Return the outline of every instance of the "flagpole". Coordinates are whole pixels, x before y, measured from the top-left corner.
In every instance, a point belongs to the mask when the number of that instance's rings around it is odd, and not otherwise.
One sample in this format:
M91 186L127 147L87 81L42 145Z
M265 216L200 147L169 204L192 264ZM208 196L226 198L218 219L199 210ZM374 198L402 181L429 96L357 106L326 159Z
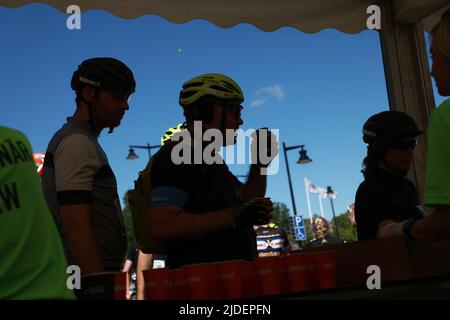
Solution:
M307 200L307 204L309 216L311 225L312 225L313 221L312 220L312 213L310 200L309 193L308 179L306 177L304 178L305 186L306 196Z
M324 212L322 198L322 194L320 193L318 193L319 204L320 206L321 217L324 218Z

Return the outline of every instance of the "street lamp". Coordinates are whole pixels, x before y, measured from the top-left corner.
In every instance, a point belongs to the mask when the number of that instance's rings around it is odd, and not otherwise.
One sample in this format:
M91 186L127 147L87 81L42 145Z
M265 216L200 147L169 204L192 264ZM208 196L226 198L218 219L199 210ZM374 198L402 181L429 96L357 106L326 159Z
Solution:
M286 165L290 190L291 197L294 215L295 216L297 216L297 212L294 197L291 179L289 167L287 157L287 151L301 148L299 154L300 156L298 160L297 163L303 165L312 162L312 160L307 156L307 152L304 148L304 145L294 146L290 147L286 147L285 143L284 142L282 143Z
M146 149L148 150L149 160L151 157L151 149L158 148L160 148L160 145L155 145L151 146L148 142L146 146L129 145L129 153L126 159L131 160L137 159L139 156L135 153L134 149Z
M327 186L327 190L326 192L327 196L330 200L332 210L333 218L336 230L336 235L338 239L340 239L339 234L337 223L335 215L335 211L333 201L333 197L335 194L334 190L332 190L331 186Z

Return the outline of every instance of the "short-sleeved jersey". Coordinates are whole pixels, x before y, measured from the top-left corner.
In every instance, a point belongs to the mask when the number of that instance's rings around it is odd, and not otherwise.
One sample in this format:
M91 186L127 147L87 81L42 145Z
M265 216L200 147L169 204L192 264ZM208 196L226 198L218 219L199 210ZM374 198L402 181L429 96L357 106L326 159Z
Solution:
M430 120L427 131L427 145L428 143L426 170L424 203L429 206L438 205L450 205L450 146L449 142L450 134L450 98L441 104L433 113Z
M176 142L171 142L164 145L154 157L151 175L150 207L167 206L178 206L186 212L200 215L229 208L241 203L239 191L241 184L235 176L231 174L226 164L176 164L172 161L171 154ZM188 264L240 259L253 260L256 256L256 248L255 233L252 227L247 226L234 229L232 227L195 240L175 241L167 243L167 265L172 268L176 268Z
M107 157L97 140L98 135L89 124L74 118L68 118L67 123L52 137L46 152L42 177L42 182L45 198L57 222L69 264L75 264L62 227L62 222L60 214L60 207L67 205L89 204L91 208L91 224L105 269L119 271L124 259L127 243L122 213L118 196L115 176L109 165Z

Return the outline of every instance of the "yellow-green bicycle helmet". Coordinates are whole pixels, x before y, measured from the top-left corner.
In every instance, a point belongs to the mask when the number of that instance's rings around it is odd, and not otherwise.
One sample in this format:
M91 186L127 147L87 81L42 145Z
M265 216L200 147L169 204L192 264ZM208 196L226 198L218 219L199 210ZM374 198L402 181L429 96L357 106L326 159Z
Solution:
M244 101L244 96L242 90L236 82L230 78L222 74L205 74L196 77L184 83L180 92L179 102L182 107L185 107L195 102L200 98L206 96L211 96L225 100L232 100L241 103Z
M168 129L167 130L161 138L161 146L162 146L167 142L171 140L171 138L175 133L183 131L184 127L182 123L181 123L176 126L177 127L172 127Z

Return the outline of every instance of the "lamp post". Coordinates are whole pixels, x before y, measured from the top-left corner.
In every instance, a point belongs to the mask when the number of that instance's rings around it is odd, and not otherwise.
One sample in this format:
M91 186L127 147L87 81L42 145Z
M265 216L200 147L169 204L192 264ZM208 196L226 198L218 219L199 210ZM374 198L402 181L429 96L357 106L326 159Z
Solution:
M134 149L146 149L148 150L149 160L151 157L151 149L158 148L160 148L160 145L155 145L151 146L148 142L146 146L130 145L129 148L129 153L126 159L131 160L137 159L139 156L135 153Z
M296 146L286 147L286 146L284 142L283 143L282 142L283 148L286 166L287 170L290 192L292 203L293 208L294 216L297 216L297 212L295 203L293 190L290 173L288 161L287 156L287 151L297 149L301 148L300 149L300 157L297 163L303 165L309 163L313 161L307 156L307 150L304 149L305 145L300 145Z
M336 235L339 240L340 240L340 238L337 223L335 215L335 211L334 207L333 198L335 194L334 190L332 190L331 186L327 186L327 190L326 193L328 197L330 200L332 210L333 218L336 230Z

